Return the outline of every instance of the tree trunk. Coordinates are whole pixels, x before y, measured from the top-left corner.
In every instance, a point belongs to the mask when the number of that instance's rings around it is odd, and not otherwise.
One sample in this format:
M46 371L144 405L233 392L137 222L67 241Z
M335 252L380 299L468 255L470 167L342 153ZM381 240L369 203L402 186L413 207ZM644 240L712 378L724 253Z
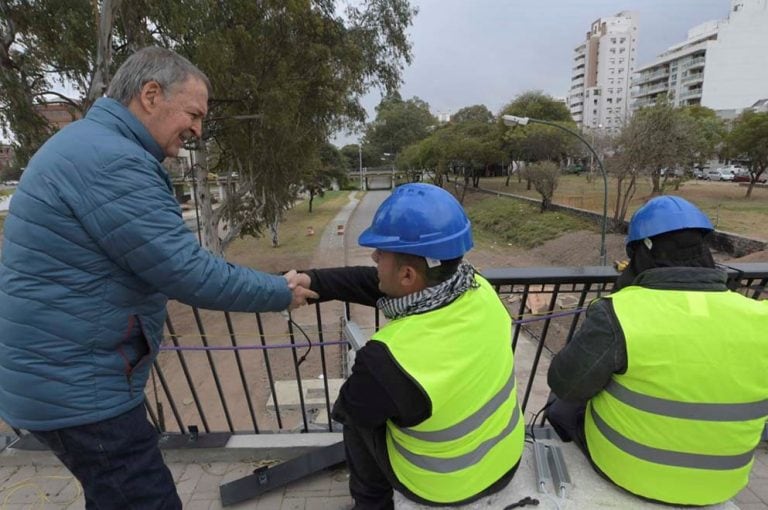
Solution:
M309 190L309 196L310 194L309 203L309 213L312 213L312 210L313 202L315 194L313 190Z
M109 81L109 70L112 59L111 43L112 37L112 31L115 15L120 6L122 0L103 0L101 12L98 11L98 2L93 0L93 4L95 12L98 16L97 53L93 76L82 108L83 112L87 112L90 107L98 98L102 97L107 88Z
M198 207L201 231L200 233L202 246L216 255L223 256L223 246L218 234L218 217L214 214L211 197L208 187L207 178L207 164L196 163L194 166L194 179L196 207ZM201 152L193 152L195 161L201 156Z
M661 193L660 178L660 169L655 169L657 170L652 171L651 175L652 183L652 194L657 195Z

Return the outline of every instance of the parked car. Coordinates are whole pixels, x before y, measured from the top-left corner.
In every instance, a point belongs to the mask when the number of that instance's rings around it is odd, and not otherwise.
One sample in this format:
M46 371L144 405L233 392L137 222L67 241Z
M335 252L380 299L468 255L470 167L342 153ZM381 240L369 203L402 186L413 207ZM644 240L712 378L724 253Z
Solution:
M749 171L738 173L734 175L733 182L751 182L751 177ZM768 180L765 176L761 175L756 182L763 184Z
M712 181L733 181L735 174L733 170L726 168L719 168L717 169L711 169L706 172L706 179Z
M692 176L696 179L705 179L706 176L704 170L700 168L694 168L692 171Z

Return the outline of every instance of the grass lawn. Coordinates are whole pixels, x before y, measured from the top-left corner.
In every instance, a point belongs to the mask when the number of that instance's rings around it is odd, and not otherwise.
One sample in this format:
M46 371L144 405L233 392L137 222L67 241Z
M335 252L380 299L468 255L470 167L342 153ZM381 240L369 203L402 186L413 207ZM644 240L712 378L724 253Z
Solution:
M227 260L268 272L275 272L293 268L308 268L323 231L343 206L347 204L350 191L327 191L323 197L315 197L313 204L313 212L309 213L308 201L298 202L294 208L286 212L285 216L279 227L279 247L272 248L270 231L266 230L261 238L247 237L233 241L226 250ZM308 236L307 231L310 226L314 231L314 236Z
M768 187L754 187L751 199L744 199L747 188L737 183L690 180L683 183L677 192L670 188L665 193L681 196L693 202L707 214L717 229L768 241ZM598 177L589 181L586 176L563 175L560 179L553 201L559 204L601 212L603 204L603 181ZM527 191L525 182L518 183L514 175L508 187L504 185L507 178L503 177L481 179L480 186L485 188L539 198L535 190ZM627 220L631 214L651 197L651 179L642 179L629 208ZM612 218L617 196L615 178L608 176L608 215Z
M465 207L474 227L474 235L481 244L493 241L512 244L524 248L532 248L569 231L580 230L597 230L597 225L584 219L558 212L548 212L540 213L538 206L502 197L488 195L468 194L465 200Z

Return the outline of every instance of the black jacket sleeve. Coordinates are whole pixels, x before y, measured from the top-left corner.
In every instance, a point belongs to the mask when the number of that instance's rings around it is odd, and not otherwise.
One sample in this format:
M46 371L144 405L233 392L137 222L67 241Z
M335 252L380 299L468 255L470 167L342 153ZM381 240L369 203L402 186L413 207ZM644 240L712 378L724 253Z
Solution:
M321 302L333 300L337 300L370 306L375 306L378 299L385 295L378 288L377 268L369 266L352 266L348 267L306 270L311 279L310 289L319 294Z
M601 299L589 306L584 322L571 340L553 359L548 372L548 383L553 392L561 399L574 402L585 402L601 391L609 382L613 373L624 373L627 367L627 356L625 339L617 319L610 299Z
M365 428L374 428L382 426L389 418L399 426L407 427L414 426L431 416L431 402L421 387L399 368L386 346L380 342L374 340L369 342L357 353L351 376L343 385L333 410L333 418L338 422Z

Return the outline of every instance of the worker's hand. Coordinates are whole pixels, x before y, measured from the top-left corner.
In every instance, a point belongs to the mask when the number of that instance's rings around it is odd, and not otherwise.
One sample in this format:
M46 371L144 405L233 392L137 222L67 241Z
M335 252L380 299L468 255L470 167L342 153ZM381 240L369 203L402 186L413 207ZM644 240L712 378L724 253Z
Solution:
M622 272L623 271L627 268L629 264L629 260L617 260L615 261L614 262L614 267L618 272Z
M311 278L306 273L299 273L294 270L291 270L283 275L287 282L288 286L292 292L292 300L288 310L292 310L301 306L306 305L309 299L318 299L319 295L315 292L309 289L311 282Z

